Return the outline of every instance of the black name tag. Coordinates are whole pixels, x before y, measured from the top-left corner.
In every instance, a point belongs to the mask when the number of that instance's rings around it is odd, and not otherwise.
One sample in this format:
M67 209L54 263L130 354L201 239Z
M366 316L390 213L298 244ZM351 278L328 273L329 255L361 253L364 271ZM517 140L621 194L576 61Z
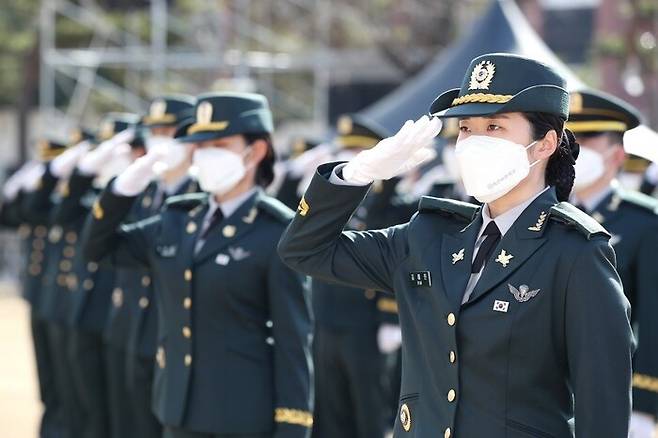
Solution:
M409 273L410 280L413 287L431 287L431 275L430 271L422 271L418 272L413 272Z

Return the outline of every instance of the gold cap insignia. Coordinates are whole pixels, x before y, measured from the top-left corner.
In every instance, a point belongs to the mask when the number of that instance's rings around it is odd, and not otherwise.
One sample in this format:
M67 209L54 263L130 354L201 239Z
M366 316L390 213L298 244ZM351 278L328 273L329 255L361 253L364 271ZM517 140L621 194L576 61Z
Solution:
M401 405L400 412L400 421L401 425L405 432L409 432L411 428L412 423L410 411L407 404L406 403Z
M495 73L495 66L492 62L488 61L483 61L475 66L471 75L470 80L469 86L469 90L488 90Z
M212 119L213 109L212 104L206 101L200 103L197 109L196 118L197 118L196 123L199 124L206 124L210 123Z
M579 93L572 93L570 96L569 108L569 112L572 113L578 113L582 112L583 106L583 99L581 94Z
M167 106L165 101L161 99L157 99L152 102L150 107L149 114L151 118L156 119L162 118L166 113L166 106Z
M114 122L111 120L105 120L101 125L99 132L99 135L102 140L105 140L110 138L114 135L114 131L115 127Z
M353 122L351 118L352 117L346 116L344 115L339 118L337 124L338 133L342 135L345 135L351 133L353 128Z

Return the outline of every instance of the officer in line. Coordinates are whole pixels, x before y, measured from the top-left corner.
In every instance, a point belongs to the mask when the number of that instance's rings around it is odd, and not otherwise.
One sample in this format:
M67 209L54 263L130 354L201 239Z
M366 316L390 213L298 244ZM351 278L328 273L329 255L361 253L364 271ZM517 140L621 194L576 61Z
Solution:
M312 434L313 438L350 437L384 437L387 422L386 373L384 357L378 343L378 331L391 329L383 323L396 327L396 301L389 297L383 297L374 289L358 289L314 280L312 298L315 321L314 350L315 377L315 421ZM338 119L336 143L338 156L353 156L372 147L384 137L383 129L367 119L354 115L346 115ZM378 185L360 207L347 226L351 229L364 230L372 222L380 222L376 226L387 226L397 223L393 217L395 211L391 206L391 198L398 180L394 179ZM392 321L383 322L382 313L392 316Z
M569 109L565 80L549 67L533 60L508 54L486 54L472 60L460 88L447 91L434 100L429 112L436 117L459 117L460 131L456 152L467 193L484 203L483 207L445 199L423 198L417 214L409 223L377 231L341 231L375 180L389 179L425 161L440 127L439 120L426 117L406 123L398 133L346 163L321 165L278 247L286 264L320 279L396 293L403 339L403 378L394 437L423 437L439 433L445 438L548 436L566 438L623 437L628 436L633 338L630 323L630 308L617 273L609 235L601 225L566 201L572 188L578 146L572 134L563 128ZM575 418L575 432L568 419Z
M85 251L90 260L107 259L116 265L150 268L159 313L157 364L154 383L153 409L164 428L164 438L204 437L307 437L313 422L310 358L311 322L304 279L285 267L275 253L276 243L293 213L261 191L273 178L274 150L271 143L272 117L266 99L259 94L220 93L198 96L196 119L181 143L196 143L193 164L200 186L206 192L170 198L160 214L134 224L117 227L125 218L135 199L155 176L153 165L162 159L156 150L139 159L117 178L98 200L85 232Z
M30 306L30 321L40 396L43 407L39 428L39 436L43 438L62 437L66 430L62 397L57 388L48 334L48 325L38 310L43 287L44 273L47 266L47 258L49 242L47 238L48 232L48 216L29 215L26 199L32 197L39 188L47 163L67 149L65 145L54 141L43 140L38 144L35 159L27 162L3 184L2 225L17 227L25 249L25 270L22 274L22 294ZM80 138L72 138L74 142Z
M611 241L617 256L617 266L626 294L633 308L632 321L636 330L638 345L634 358L633 391L633 414L631 418L631 436L635 438L653 437L658 399L658 326L656 315L658 308L658 264L654 254L658 246L658 201L641 193L622 187L616 179L627 158L623 145L623 133L634 128L640 124L640 113L628 103L600 91L583 90L571 94L570 117L567 127L574 132L581 147L581 153L576 164L576 174L573 200L607 229L612 235Z
M117 271L121 281L116 284L123 291L123 304L112 309L117 315L118 333L124 336L127 363L126 380L129 398L126 406L130 411L132 417L135 436L160 438L162 434L162 426L153 413L152 406L153 378L157 344L158 311L154 295L151 271L144 269L118 269ZM183 95L166 95L155 98L151 103L148 114L142 118L146 148L150 150L159 149L164 155L158 178L147 187L137 198L125 222L129 223L136 222L156 214L162 209L167 197L199 191L197 183L188 173L192 152L190 146L176 141L176 137L182 137L192 123L195 97Z

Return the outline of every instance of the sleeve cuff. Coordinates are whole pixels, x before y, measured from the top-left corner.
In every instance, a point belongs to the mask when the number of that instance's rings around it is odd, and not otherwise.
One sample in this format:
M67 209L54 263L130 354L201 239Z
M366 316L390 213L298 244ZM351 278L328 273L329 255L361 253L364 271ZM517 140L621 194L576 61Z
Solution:
M370 185L367 183L361 184L347 181L342 178L342 172L343 168L348 164L344 163L336 166L331 173L329 178L329 182L335 185L354 186L365 186Z
M313 414L308 411L286 408L276 408L275 411L275 419L274 417L276 423L285 423L290 424L297 425L309 428L313 425Z

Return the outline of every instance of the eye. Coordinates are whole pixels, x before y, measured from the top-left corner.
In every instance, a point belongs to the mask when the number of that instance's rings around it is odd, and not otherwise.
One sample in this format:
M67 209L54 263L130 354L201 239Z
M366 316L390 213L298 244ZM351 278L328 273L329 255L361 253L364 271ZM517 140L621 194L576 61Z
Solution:
M465 132L463 133L469 132L469 128L466 126L460 126L459 129L460 132Z
M498 125L494 124L489 124L487 128L488 131L496 131L502 128Z

